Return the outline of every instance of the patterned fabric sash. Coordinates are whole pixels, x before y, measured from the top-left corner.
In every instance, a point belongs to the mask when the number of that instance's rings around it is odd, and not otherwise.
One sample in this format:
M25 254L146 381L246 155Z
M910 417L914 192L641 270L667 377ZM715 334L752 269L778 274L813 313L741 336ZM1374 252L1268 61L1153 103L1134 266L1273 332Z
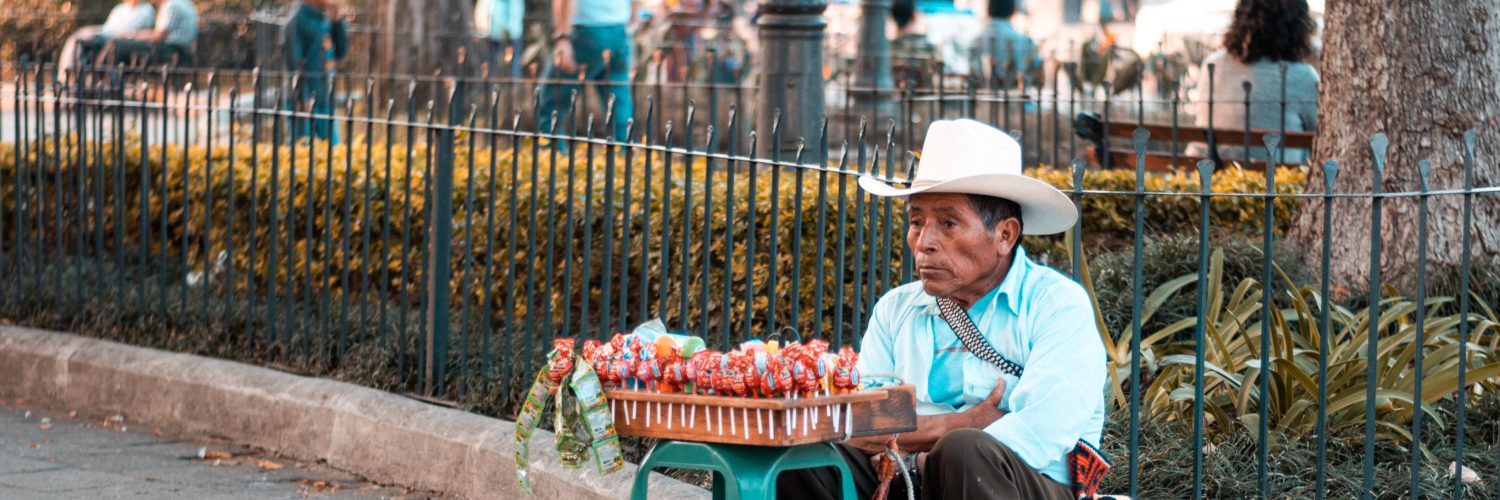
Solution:
M1007 359L992 347L984 338L972 321L957 303L949 298L939 297L937 303L941 316L950 326L966 349L971 353L983 360L997 367L1003 372L1018 378L1022 375L1023 367Z

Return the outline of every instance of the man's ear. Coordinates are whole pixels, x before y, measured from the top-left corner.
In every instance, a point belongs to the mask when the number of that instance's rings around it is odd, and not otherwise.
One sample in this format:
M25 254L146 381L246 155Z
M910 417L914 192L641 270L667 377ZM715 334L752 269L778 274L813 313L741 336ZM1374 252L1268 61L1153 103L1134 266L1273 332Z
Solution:
M1019 219L1015 218L1008 218L998 222L994 233L997 250L1003 254L1012 251L1018 243L1021 237L1021 225Z

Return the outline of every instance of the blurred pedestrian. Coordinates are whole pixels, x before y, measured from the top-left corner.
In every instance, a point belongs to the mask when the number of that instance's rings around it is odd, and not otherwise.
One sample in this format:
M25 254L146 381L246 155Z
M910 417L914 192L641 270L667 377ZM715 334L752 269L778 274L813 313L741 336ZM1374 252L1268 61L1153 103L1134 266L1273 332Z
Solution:
M919 85L924 84L931 71L931 65L937 57L937 49L928 38L920 22L914 0L894 0L891 9L892 18L897 28L897 37L891 41L891 55L893 74L898 81L905 81Z
M1024 83L1031 86L1041 85L1043 64L1035 42L1031 38L1014 27L1011 21L1017 10L1017 0L989 0L987 9L989 20L980 36L976 38L970 50L972 63L971 68L976 68L975 73L994 79L1002 88ZM988 68L986 75L983 68Z
M580 89L576 82L580 73L597 87L602 105L611 95L614 99L612 126L616 140L626 140L626 123L634 115L629 85L631 58L631 40L627 33L627 25L635 16L635 6L631 0L552 0L555 31L551 37L554 44L551 69L545 77L550 81L543 86L541 111L538 116L539 128L547 131L546 123L554 111L558 116L557 133L574 131L577 124L573 124L570 95Z
M338 143L338 132L327 116L333 111L331 82L336 72L336 63L348 55L349 39L345 16L346 10L339 0L303 0L284 28L283 37L284 62L288 71L299 74L297 89L294 89L295 110L323 117L303 120L303 126L294 128L294 134L298 137L310 136Z
M113 46L113 61L128 62L144 60L149 64L171 63L181 65L193 65L193 47L198 36L199 20L198 12L192 0L150 0L155 9L155 18L151 27L121 34L111 40L93 40L90 44L100 48L106 43Z
M1296 131L1316 130L1319 74L1311 62L1315 55L1313 43L1316 27L1306 0L1239 0L1229 29L1223 37L1223 49L1208 56L1203 62L1203 74L1208 75L1209 65L1213 66L1215 85L1210 94L1205 75L1197 86L1195 125L1205 128L1209 123L1209 101L1214 101L1212 120L1215 127L1242 128L1246 126L1246 96L1241 82L1251 82L1249 127L1253 129ZM1242 160L1246 157L1244 145L1234 146L1232 138L1222 138L1217 153L1221 158ZM1287 163L1299 164L1307 161L1308 151L1304 149L1286 149L1281 160ZM1206 143L1190 145L1189 154L1208 157ZM1250 159L1265 160L1267 155L1263 148L1251 148ZM1284 64L1287 72L1281 75Z
M484 38L488 51L491 74L505 75L515 78L521 77L522 57L524 50L524 19L525 9L524 0L477 0L473 14L476 32Z
M90 62L97 53L97 49L112 39L152 28L156 12L154 7L145 0L123 0L114 7L103 25L95 26L86 26L79 29L65 41L63 50L59 57L59 83L66 83L78 60Z

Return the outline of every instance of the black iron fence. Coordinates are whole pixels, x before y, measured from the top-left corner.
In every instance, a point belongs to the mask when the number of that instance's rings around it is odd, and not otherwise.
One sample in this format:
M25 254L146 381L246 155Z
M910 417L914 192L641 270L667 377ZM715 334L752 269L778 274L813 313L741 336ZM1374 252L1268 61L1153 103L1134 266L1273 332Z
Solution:
M858 175L900 181L911 173L918 124L937 117L965 115L1023 131L1024 147L1036 174L1073 194L1085 217L1068 237L1028 241L1030 252L1086 284L1099 307L1101 338L1110 354L1112 417L1105 447L1121 466L1108 484L1133 496L1355 496L1495 495L1500 451L1493 392L1500 388L1500 331L1495 286L1472 283L1476 276L1494 276L1492 256L1471 255L1476 206L1492 206L1500 187L1475 185L1474 133L1466 135L1462 182L1406 192L1335 193L1336 162L1320 165L1324 190L1305 191L1307 168L1240 169L1203 158L1188 175L1148 172L1152 130L1143 125L1121 140L1135 153L1134 169L1088 169L1084 149L1060 131L1058 95L968 91L957 99L906 92L900 124L858 121L845 138L824 128L794 152L781 151L779 125L758 131L745 111L752 96L725 102L686 86L680 104L637 86L638 105L623 139L608 133L614 107L577 92L574 121L535 112L541 81L341 76L322 94L294 94L305 76L260 72L99 70L56 86L52 68L21 64L0 118L0 263L27 294L129 303L131 319L165 327L197 321L212 338L187 339L191 349L321 375L354 376L383 388L512 416L527 381L554 337L604 338L655 317L718 346L769 335L814 337L858 345L874 302L889 288L912 280L900 200L871 198L854 185ZM1371 206L1369 295L1337 296L1331 274L1332 212ZM1383 205L1415 207L1420 234L1414 284L1400 293L1381 280ZM1324 210L1316 259L1284 244L1294 214L1312 202ZM1464 251L1449 286L1428 280L1429 239L1456 240ZM1431 207L1455 207L1460 234L1427 235ZM1279 133L1244 142L1277 159L1286 143ZM333 96L333 106L285 105L287 95ZM1486 482L1470 484L1445 469L1474 469ZM1387 140L1376 135L1371 155L1382 164ZM1109 114L1115 101L1075 104Z

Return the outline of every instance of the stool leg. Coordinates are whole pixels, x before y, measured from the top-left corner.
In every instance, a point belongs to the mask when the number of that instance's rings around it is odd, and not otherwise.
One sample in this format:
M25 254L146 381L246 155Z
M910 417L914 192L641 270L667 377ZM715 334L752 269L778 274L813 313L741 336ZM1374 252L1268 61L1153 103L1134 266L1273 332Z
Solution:
M644 460L638 469L634 479L631 497L632 500L646 500L649 498L648 493L648 486L651 469L649 464L649 460Z
M767 477L767 475L755 475L754 480L747 480L751 476L740 476L741 478L736 485L738 500L775 500L775 479L774 475Z
M847 464L840 459L834 466L839 470L841 478L841 484L842 496L844 500L856 500L856 491L851 472Z

